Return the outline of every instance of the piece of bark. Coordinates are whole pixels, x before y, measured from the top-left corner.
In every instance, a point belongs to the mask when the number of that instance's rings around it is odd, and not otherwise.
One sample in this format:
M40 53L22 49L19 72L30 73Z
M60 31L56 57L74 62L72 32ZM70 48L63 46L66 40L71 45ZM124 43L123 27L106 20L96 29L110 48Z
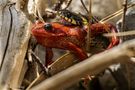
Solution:
M0 8L0 85L1 89L13 88L11 89L19 88L20 85L25 72L27 68L27 66L26 62L24 62L25 55L27 48L30 35L30 31L28 29L28 23L24 16L21 12L17 12L15 8L15 5L11 3L6 2L6 6L3 7L3 5L0 6L1 10ZM1 2L5 3L6 0L2 0Z

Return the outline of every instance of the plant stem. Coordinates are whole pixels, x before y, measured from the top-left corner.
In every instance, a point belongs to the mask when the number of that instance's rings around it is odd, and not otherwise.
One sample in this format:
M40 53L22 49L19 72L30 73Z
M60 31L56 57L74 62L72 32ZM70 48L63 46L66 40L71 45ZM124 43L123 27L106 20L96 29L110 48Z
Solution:
M90 0L89 7L89 15L88 26L87 39L87 44L86 49L89 53L90 52L90 48L91 38L91 30L90 29L91 25L90 21L92 17L91 9L92 5L92 0Z

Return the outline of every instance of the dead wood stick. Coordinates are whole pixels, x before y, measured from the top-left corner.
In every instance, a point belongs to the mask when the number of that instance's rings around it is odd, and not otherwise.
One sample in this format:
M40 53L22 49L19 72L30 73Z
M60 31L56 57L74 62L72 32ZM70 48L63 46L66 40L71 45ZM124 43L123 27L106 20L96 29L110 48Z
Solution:
M40 84L32 88L31 90L57 90L67 87L76 82L80 80L80 78L81 78L87 75L87 74L92 75L98 74L99 73L110 65L117 63L120 63L125 62L125 63L129 61L130 57L135 56L135 38L134 40L128 41L116 47L99 54L95 55L90 58L86 59L86 60L79 63L61 72L46 80Z
M4 5L0 6L0 24L1 22L0 29L0 62L3 61L1 65L0 76L0 89L3 90L7 90L7 88L11 88L11 89L20 87L21 84L26 70L27 70L27 62L24 60L27 49L29 39L30 35L30 31L28 29L29 24L27 23L25 18L24 17L21 13L16 11L14 4L6 2L5 1L7 0L3 1L2 0L1 4L6 4L6 6L2 7Z

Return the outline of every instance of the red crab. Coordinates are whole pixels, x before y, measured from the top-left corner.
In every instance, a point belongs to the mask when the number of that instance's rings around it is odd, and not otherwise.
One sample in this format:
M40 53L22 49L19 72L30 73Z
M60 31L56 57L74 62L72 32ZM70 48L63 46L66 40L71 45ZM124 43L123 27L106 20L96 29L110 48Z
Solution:
M38 22L34 24L32 29L32 33L35 37L37 40L37 42L45 47L46 47L46 62L45 66L48 66L52 61L53 54L52 49L52 48L56 48L68 50L72 52L77 56L80 61L84 60L88 57L86 52L84 48L85 46L85 41L87 33L87 28L83 28L78 26L66 26L62 24L56 22L48 23L47 23ZM92 42L97 42L93 44L96 45L96 44L99 45L99 43L103 41L106 42L107 39L107 46L103 48L108 49L118 44L119 43L119 39L115 36L111 38L108 38L104 37L103 39L101 38L103 33L114 32L114 33L117 32L114 26L110 24L106 24L96 23L91 25L91 36L93 40Z

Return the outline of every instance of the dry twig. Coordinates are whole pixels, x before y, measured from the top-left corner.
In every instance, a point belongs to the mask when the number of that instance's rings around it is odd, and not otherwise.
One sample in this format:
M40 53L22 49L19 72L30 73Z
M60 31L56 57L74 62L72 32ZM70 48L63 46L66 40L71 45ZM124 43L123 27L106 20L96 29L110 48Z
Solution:
M89 53L90 49L91 37L91 32L90 27L91 27L90 23L91 25L90 21L92 17L91 6L92 8L92 0L90 0L89 3L90 3L89 6L89 14L88 12L89 16L88 25L87 24L88 27L87 36L87 40L86 44L87 43L86 49Z
M37 57L33 51L30 51L32 55L35 60L39 65L46 76L47 76L46 71L46 67L42 64L41 60Z
M127 9L127 0L124 0L123 9L123 11L122 22L121 31L124 32L125 30L125 17Z
M89 14L89 11L86 7L83 1L84 0L80 0L82 4L82 5L88 14ZM90 3L91 3L91 2L90 1ZM91 7L91 6L90 5L90 7Z

